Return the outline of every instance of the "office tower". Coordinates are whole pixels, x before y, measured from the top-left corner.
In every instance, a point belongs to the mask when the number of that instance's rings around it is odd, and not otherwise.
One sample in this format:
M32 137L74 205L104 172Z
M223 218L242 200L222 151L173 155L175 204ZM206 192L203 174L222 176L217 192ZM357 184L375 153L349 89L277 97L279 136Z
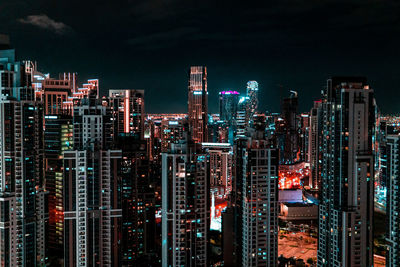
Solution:
M207 142L208 134L207 124L208 122L208 102L207 79L207 68L204 66L192 66L189 71L188 102L188 114L189 130L191 131L191 135L194 141L198 143Z
M161 152L167 152L171 149L171 144L179 142L184 138L184 125L186 122L186 120L165 120L161 121Z
M231 144L233 144L236 133L236 118L238 109L239 93L236 91L220 91L219 96L220 121L222 121L226 125L227 141ZM215 128L215 122L214 125Z
M377 158L378 168L378 180L376 181L378 185L384 188L388 185L387 184L389 178L387 170L388 154L388 146L387 142L388 130L387 124L385 121L381 121L379 124L377 131L377 137L376 141L378 144L378 154Z
M121 250L122 266L149 265L157 265L157 255L155 247L156 237L155 206L155 183L152 179L149 159L147 151L146 141L138 138L140 137L133 135L129 136L126 135L118 137L116 146L122 150L122 158L120 167L118 170L118 175L121 179L122 226L122 238L118 248Z
M55 79L48 78L43 81L42 88L42 99L44 107L45 114L60 114L64 113L64 101L65 103L70 95L71 97L73 90L75 81L67 78Z
M214 143L227 143L234 139L235 133L235 128L237 127L231 126L230 128L227 122L218 120L216 121L210 121L208 125L209 129L209 134L208 141Z
M249 81L247 84L247 97L249 98L248 105L247 110L248 108L248 117L251 121L253 117L253 116L256 112L258 107L258 82L254 81Z
M278 231L278 151L274 148L273 141L265 138L265 116L255 116L251 136L247 137L240 137L235 141L234 152L235 161L233 183L231 197L231 203L223 220L224 225L232 220L233 234L233 255L229 255L224 252L224 261L232 263L236 266L276 266L278 249L277 245ZM224 241L229 234L223 228ZM224 219L229 221L224 223ZM228 246L228 251L232 250Z
M111 119L111 113L108 107L102 106L94 94L82 99L80 105L74 108L73 122L74 126L73 137L73 150L64 151L64 232L64 251L65 255L64 266L120 266L120 253L119 249L121 234L120 226L122 213L120 199L121 186L118 171L121 158L121 150L112 150Z
M241 137L246 136L246 131L250 124L249 123L249 115L248 110L249 102L249 98L248 96L244 96L239 99L237 112L236 119L237 131L236 136Z
M202 143L202 147L205 152L209 155L210 159L210 186L211 190L219 195L226 197L230 192L232 188L232 146L228 143Z
M284 140L284 150L281 159L281 163L287 164L291 164L296 162L300 160L298 154L299 150L298 123L297 112L298 114L298 101L297 92L293 91L290 91L290 97L283 99L282 104L282 116L284 123L283 135L284 135L283 142Z
M322 105L322 101L314 101L314 105L310 112L309 143L308 141L309 146L308 153L308 161L310 164L311 171L310 176L310 180L309 182L311 187L315 189L319 189L321 182L321 173L322 153L321 149L322 135L322 108L321 110Z
M387 242L386 261L386 266L399 266L400 264L400 216L399 218L400 210L400 193L399 189L400 183L399 169L400 165L399 163L400 155L400 135L389 135L387 138L387 177L388 175L387 184L387 196L386 207L387 225L386 238Z
M209 157L209 167L211 206L211 225L209 229L221 231L221 211L227 207L228 198L232 189L232 175L233 155L232 146L228 143L202 143L203 150Z
M110 105L112 109L114 122L115 132L116 136L123 134L137 134L142 140L144 137L144 123L145 119L144 94L144 90L120 89L116 90L109 90L109 97Z
M328 80L322 104L323 124L323 133L322 150L323 156L322 163L319 217L318 266L373 266L373 241L374 181L374 169L372 147L372 138L375 113L373 94L373 90L369 88L365 78L335 77Z
M298 158L300 162L304 162L308 160L308 150L309 146L308 144L309 138L310 114L308 113L303 113L299 116L299 120L300 122L298 135L299 137L299 145Z
M242 218L242 266L276 266L278 254L278 153L276 149L272 148L270 141L265 139L265 118L259 117L254 120L255 131L252 137L247 140L240 149L237 157L243 158L242 165L243 170L240 175L244 175L237 178L242 180L241 184L243 185L241 206Z
M210 205L208 167L209 169L209 160L207 156L193 146L185 144L173 144L170 153L162 153L162 261L162 266L208 266L208 234L210 226Z
M225 121L230 125L233 126L235 123L239 98L239 93L236 91L223 91L219 92L219 104L220 116L220 120Z
M48 194L48 199L49 219L47 240L46 241L48 245L50 264L55 265L62 264L58 261L64 258L64 215L63 198L64 194L63 179L63 152L72 149L73 143L73 131L72 116L66 115L45 115L45 124L46 126L44 135L45 155L45 187Z
M0 35L0 162L0 261L2 266L45 266L47 257L45 243L47 212L46 194L43 190L43 108L40 102L34 101L34 91L32 87L30 74L25 72L25 64L15 60L15 50L10 48L7 37Z

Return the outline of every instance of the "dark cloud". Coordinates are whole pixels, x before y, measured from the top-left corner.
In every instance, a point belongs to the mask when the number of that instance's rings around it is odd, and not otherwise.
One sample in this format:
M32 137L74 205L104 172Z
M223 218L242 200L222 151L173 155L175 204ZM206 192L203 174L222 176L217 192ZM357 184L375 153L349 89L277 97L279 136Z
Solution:
M54 32L58 34L63 34L73 31L70 27L65 24L61 22L58 22L48 17L47 15L42 14L40 15L30 15L25 18L18 19L18 23L19 22L23 24L28 24L44 29Z

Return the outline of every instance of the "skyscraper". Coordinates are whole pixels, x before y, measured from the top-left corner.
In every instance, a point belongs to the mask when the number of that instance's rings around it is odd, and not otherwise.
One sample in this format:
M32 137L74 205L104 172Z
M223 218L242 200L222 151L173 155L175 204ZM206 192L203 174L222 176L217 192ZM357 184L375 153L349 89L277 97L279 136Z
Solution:
M208 153L210 158L210 184L211 190L217 192L221 195L226 196L230 193L232 185L232 146L228 143L202 143L202 147L204 151Z
M47 239L46 241L48 246L50 264L55 265L59 265L61 260L64 259L64 208L63 165L63 152L72 149L73 143L73 131L72 116L68 115L45 115L45 125L46 125L44 137L45 151L45 186L48 196L49 221Z
M195 146L184 144L172 144L171 152L162 154L162 266L208 266L208 249L210 222L209 168L209 161L207 155L196 149Z
M236 136L241 137L246 136L246 131L250 124L249 123L249 114L248 110L249 102L249 97L247 96L243 96L239 99L236 117L236 123L237 131Z
M204 66L191 66L189 72L188 100L188 116L189 128L193 141L199 143L203 142L207 142L208 136L207 121L208 123L208 102L207 79L207 68Z
M308 162L310 162L311 173L310 176L310 181L309 183L312 188L319 189L321 181L321 172L322 154L320 150L321 146L322 138L322 120L321 107L322 101L314 101L314 107L311 109L310 114L309 140L308 145L309 145L308 152Z
M386 233L387 246L386 259L386 266L400 266L400 216L399 218L400 210L400 193L399 189L400 183L400 177L399 173L400 169L400 135L390 135L387 137L386 150L386 169L387 179L386 183L387 189L386 212L387 220L388 223Z
M372 232L373 228L374 188L374 169L372 147L372 137L375 114L373 92L367 84L365 78L335 77L328 80L322 104L323 124L323 131L322 152L324 156L322 161L321 190L319 213L318 266L373 266L373 237Z
M296 91L290 91L290 97L283 99L282 104L282 117L284 121L284 126L282 134L283 134L284 148L281 159L281 162L285 164L291 164L299 161L299 147L298 124L298 119L297 115L298 111L298 97Z
M121 218L122 214L120 198L121 182L118 176L119 162L121 158L121 150L116 150L112 148L111 121L111 113L108 107L102 106L94 93L87 98L82 99L80 105L74 108L74 129L73 150L64 151L64 225L65 229L64 248L65 257L64 266L120 266L120 253L119 246L121 235Z
M75 80L62 77L62 79L53 79L49 78L44 80L42 86L42 99L44 106L45 114L60 114L64 113L64 108L65 110L64 103L67 101L68 97L72 95Z
M237 156L243 158L242 173L236 178L242 180L241 184L243 186L241 203L237 203L240 205L242 221L241 230L241 241L242 258L242 262L241 266L276 266L278 254L278 154L276 149L272 148L271 143L265 139L265 118L261 117L254 120L256 131L253 136L243 143Z
M122 89L118 90L114 89L109 91L109 95L110 105L113 111L115 134L118 135L125 133L126 134L133 134L138 135L142 140L144 137L144 117L145 113L144 100L144 90Z
M117 147L122 150L122 158L120 167L118 169L118 174L121 178L121 193L122 215L122 231L121 244L119 244L122 260L122 266L147 265L157 264L156 249L155 245L156 241L155 204L155 183L151 174L150 164L145 140L141 140L138 136L132 135L122 135L117 138Z
M254 81L249 81L247 84L247 97L249 97L248 106L248 117L251 121L253 116L256 113L258 106L258 82Z
M10 48L6 37L0 36L0 170L0 261L3 266L46 266L46 256L45 238L47 214L46 209L47 205L45 194L43 190L43 108L40 102L34 101L34 90L32 86L30 73L25 72L25 65L15 60L15 50Z
M225 121L230 125L233 126L236 118L238 104L239 98L239 93L236 91L222 91L220 92L219 93L219 104L220 116L220 120Z

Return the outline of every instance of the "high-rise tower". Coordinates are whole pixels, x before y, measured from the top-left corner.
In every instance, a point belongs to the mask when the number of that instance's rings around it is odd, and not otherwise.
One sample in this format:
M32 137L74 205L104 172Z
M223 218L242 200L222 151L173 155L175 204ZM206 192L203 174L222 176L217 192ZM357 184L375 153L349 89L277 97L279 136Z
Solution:
M239 97L239 93L236 91L223 91L219 92L219 102L220 116L220 120L225 121L229 124L228 125L232 126L234 125L237 113Z
M251 81L247 82L247 95L249 98L248 105L247 110L248 108L248 116L249 120L252 120L253 115L256 113L258 106L258 92L259 86L257 81Z
M88 98L82 99L80 105L74 108L74 114L73 118L74 126L73 150L64 151L64 227L65 235L64 242L65 266L120 266L120 250L119 252L121 218L122 214L120 198L121 182L118 176L119 162L121 158L121 150L112 150L111 119L111 113L108 107L102 106L94 94Z
M254 122L254 131L252 136L238 143L237 157L241 159L237 162L238 166L241 170L236 172L236 179L240 180L236 185L241 185L240 194L239 202L236 203L237 210L240 214L241 221L239 231L241 231L236 242L241 251L241 266L276 266L278 254L278 151L274 149L271 142L265 139L265 117L259 115Z
M290 91L290 97L283 99L282 104L282 115L284 122L283 136L284 144L284 150L282 154L283 158L280 159L284 164L288 163L290 164L299 161L298 155L299 149L298 121L297 112L298 114L298 96L296 91Z
M48 227L49 229L46 240L48 247L50 264L55 265L60 264L60 260L64 259L64 203L63 199L64 195L63 178L63 152L72 149L73 143L73 131L72 116L68 115L45 115L45 124L46 126L44 135L45 155L45 187L48 194L49 223Z
M34 101L34 90L31 83L30 73L25 71L25 64L15 61L15 50L10 48L6 37L0 36L0 175L0 261L2 266L46 266L45 227L47 218L45 196L43 189L43 108L40 102Z
M374 120L374 105L373 90L369 88L365 78L336 77L328 80L322 105L323 119L323 131L322 152L324 156L322 161L321 190L319 213L318 266L373 266L373 243L374 179L374 169L372 147L372 140Z
M387 189L386 211L387 221L388 222L386 234L387 246L388 249L386 253L386 266L400 266L400 216L399 218L400 210L400 193L399 189L400 183L400 177L399 173L400 169L400 135L390 135L387 137L386 152L387 159L386 163L387 179L386 183Z
M319 189L321 182L321 172L322 154L320 149L322 140L322 118L321 109L322 101L315 101L313 107L310 112L310 118L309 137L308 135L309 140L308 145L309 145L308 152L308 162L310 162L311 168L310 179L309 184L312 188Z
M209 178L209 159L207 155L196 149L196 145L178 144L172 144L170 152L162 154L162 267L175 266L209 266L208 248L210 223L210 201Z
M197 143L207 142L208 132L207 126L208 120L208 102L207 79L207 68L204 66L192 66L189 71L188 102L188 112L189 128L193 141Z
M143 140L144 134L144 90L122 89L118 90L114 89L109 91L110 105L112 109L114 122L114 133L117 135L123 134L136 135Z

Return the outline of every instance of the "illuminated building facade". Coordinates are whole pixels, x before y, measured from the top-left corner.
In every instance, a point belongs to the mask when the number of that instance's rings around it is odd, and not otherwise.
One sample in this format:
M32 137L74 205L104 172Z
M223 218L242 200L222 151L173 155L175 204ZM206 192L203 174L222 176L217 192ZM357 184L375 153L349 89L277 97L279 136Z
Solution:
M49 224L48 229L47 240L49 252L49 258L54 265L59 264L58 259L63 259L64 249L64 212L63 199L64 195L63 178L63 152L72 149L73 145L73 131L72 116L68 115L45 115L45 125L46 125L44 137L45 153L45 186L48 193Z
M159 161L161 165L161 151L167 152L170 147L170 143L176 143L185 136L183 132L187 123L187 114L166 114L147 114L145 121L145 137L148 141L148 146L149 156L151 160ZM180 128L180 127L182 127L182 133ZM185 128L188 128L187 124Z
M0 35L0 164L0 262L2 266L45 266L47 259L45 243L46 221L48 215L46 211L47 204L45 194L43 190L43 108L40 102L34 101L34 90L32 86L30 73L25 72L25 64L15 61L15 50L10 48L7 38Z
M232 146L228 143L202 143L203 149L209 154L210 158L210 184L211 190L216 192L219 195L226 196L230 193L232 186Z
M108 107L102 106L94 94L90 97L81 100L81 104L75 107L73 119L74 129L73 150L64 151L64 232L64 251L65 255L64 266L120 266L121 262L119 246L121 239L121 219L122 215L120 193L121 182L118 173L121 157L121 150L112 149L112 134L111 112Z
M400 162L399 163L400 155L400 135L389 135L387 138L387 190L386 213L388 223L386 233L387 246L386 259L386 266L400 266L400 246L399 242L400 238L400 198L399 194L400 178L399 172Z
M133 266L139 263L144 264L153 265L157 264L156 242L155 201L155 183L152 179L150 164L145 140L140 140L137 136L118 136L116 146L122 150L122 157L121 164L118 170L118 175L121 179L122 226L122 235L120 246L122 261L122 266Z
M369 88L365 78L335 77L328 80L322 105L323 123L323 130L322 152L324 156L322 160L321 183L319 210L318 266L373 266L373 239L374 187L374 169L372 147L372 137L375 114L373 90Z
M308 161L310 164L311 173L310 171L310 179L309 183L312 188L319 189L321 184L321 167L322 159L321 147L322 137L322 108L321 110L322 105L322 101L314 101L314 107L311 109L310 114L309 140L308 145L309 145L308 152Z
M114 90L109 90L110 105L112 109L113 113L114 125L115 129L114 131L117 136L123 133L128 134L137 134L142 140L144 137L144 124L145 118L144 95L144 90L122 89L118 90L112 89Z
M303 162L307 161L309 145L308 143L309 141L309 136L310 118L310 114L306 113L303 113L299 115L299 118L300 123L299 127L300 127L298 133L299 131L298 137L299 135L299 147L297 155L297 158L299 162Z
M69 96L71 96L75 86L75 79L69 79L65 77L62 79L53 79L49 78L44 80L42 86L42 99L45 111L45 114L61 114L65 112L64 104L67 100Z
M208 249L210 222L209 168L209 163L208 156L200 151L197 153L185 144L173 144L170 152L162 154L162 234L162 266L209 266Z
M204 66L192 66L189 71L188 102L188 117L189 127L193 140L197 143L207 142L208 138L208 130L207 126L208 120L208 102L207 79L207 68Z
M234 126L236 117L239 98L240 94L236 91L222 91L220 92L219 93L219 100L220 120L225 121L230 125Z
M237 113L236 118L236 125L237 129L236 136L241 137L247 136L246 135L247 128L251 125L249 124L250 116L248 111L249 101L249 97L247 96L242 96L244 97L240 97L238 105Z
M162 120L161 123L161 151L164 152L168 152L171 148L171 144L181 142L179 141L184 139L184 125L186 122L186 120Z
M247 83L247 96L249 99L248 103L247 101L248 107L247 106L248 113L248 117L251 121L253 117L253 116L256 112L258 107L258 92L259 88L258 82L254 81L250 81L248 82Z
M221 231L221 216L222 212L227 206L228 197L232 189L232 173L233 155L232 146L228 143L202 143L203 151L208 154L210 160L209 167L211 206L211 230L216 230Z
M284 148L282 152L280 161L284 164L291 164L300 161L299 152L299 147L298 124L298 115L297 117L298 109L298 101L297 92L293 91L290 91L290 97L283 99L282 104L282 117L284 125L280 130L281 131L277 134L282 136L279 140L284 143L279 146Z
M224 242L230 242L231 238L228 236L233 235L233 249L228 243L223 246L227 248L227 252L224 251L224 261L234 266L276 266L278 254L278 157L278 151L273 144L273 140L266 139L265 135L266 121L265 116L254 116L254 119L251 137L240 137L235 141L234 152L235 161L234 166L234 173L231 198L231 202L223 218L223 225L231 224L232 226L226 229L234 229L230 233L223 229Z
M242 234L241 238L242 246L242 266L276 266L278 255L278 150L271 148L270 142L262 137L254 136L247 141L246 147L244 147L238 157L243 157L243 177L237 177L242 180L241 184L243 186L241 207L242 211Z

